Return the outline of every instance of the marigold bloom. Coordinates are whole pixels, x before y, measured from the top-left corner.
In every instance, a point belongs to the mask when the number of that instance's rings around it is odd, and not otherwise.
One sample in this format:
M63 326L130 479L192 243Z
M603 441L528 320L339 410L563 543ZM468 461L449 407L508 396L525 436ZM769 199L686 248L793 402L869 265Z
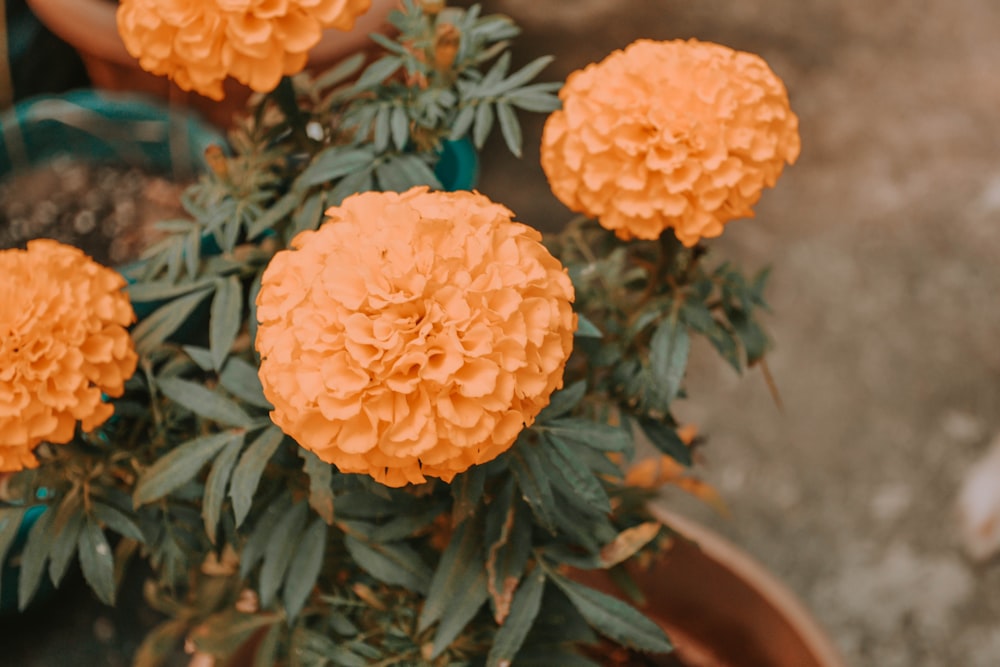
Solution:
M317 231L303 232L292 241L293 250L278 252L264 273L258 298L256 346L262 357L260 376L267 397L273 405L272 420L303 446L346 473L366 473L389 487L424 482L427 475L450 481L455 474L492 459L510 447L525 424L530 424L562 382L562 371L572 348L576 319L572 311L573 289L565 269L541 244L538 232L512 220L512 212L475 192L444 193L415 188L403 193L363 193L327 211L328 221Z
M699 239L721 235L725 222L750 215L764 187L774 186L786 162L793 164L799 153L798 119L791 110L784 85L759 56L696 40L661 42L641 40L570 76L560 94L564 106L547 120L542 139L542 164L554 194L570 209L594 217L621 238L656 239L669 226L684 245L693 246Z
M76 248L46 239L29 242L26 250L0 250L0 390L0 471L14 471L38 465L32 451L40 442L65 443L73 438L78 421L85 432L95 429L113 413L113 407L103 401L102 394L121 396L125 382L135 370L137 357L126 327L134 321L132 306L121 289L127 283L117 272L99 265Z
M118 30L129 53L138 59L142 68L155 74L168 76L184 90L192 90L216 100L223 99L222 81L229 75L258 92L267 92L275 88L283 75L296 74L305 67L308 51L320 41L322 30L326 28L351 29L356 18L368 10L371 0L121 0L117 14Z

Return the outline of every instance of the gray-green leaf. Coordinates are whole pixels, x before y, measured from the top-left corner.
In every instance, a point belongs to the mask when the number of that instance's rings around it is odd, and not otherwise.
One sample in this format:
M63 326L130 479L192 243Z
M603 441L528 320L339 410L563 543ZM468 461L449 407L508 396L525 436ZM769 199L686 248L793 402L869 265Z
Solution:
M141 474L133 494L133 502L138 507L163 497L175 490L190 480L200 471L204 464L235 439L243 437L243 431L228 431L194 439L174 449L158 460Z

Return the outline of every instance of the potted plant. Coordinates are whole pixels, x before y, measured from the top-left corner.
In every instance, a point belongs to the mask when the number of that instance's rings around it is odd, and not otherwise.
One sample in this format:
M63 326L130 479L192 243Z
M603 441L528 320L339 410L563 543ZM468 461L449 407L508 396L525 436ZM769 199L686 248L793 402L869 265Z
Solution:
M737 370L761 361L767 340L758 322L767 273L750 278L712 257L703 241L744 215L800 151L797 127L783 84L757 56L702 42L638 42L558 84L532 82L550 60L544 57L511 73L508 40L518 32L509 18L408 0L390 18L397 33L373 62L354 56L324 74L277 80L232 132L233 157L214 156L212 171L183 198L190 219L169 222L169 234L129 270L130 286L71 250L47 243L0 257L25 296L53 313L18 319L4 354L18 370L0 382L0 467L18 471L11 486L29 498L40 486L50 490L46 509L28 535L19 595L25 605L43 576L57 580L74 556L99 598L114 602L117 572L138 558L153 566L146 599L168 617L142 645L135 663L157 666L184 644L204 663L260 665L581 665L660 660L698 664L689 648L674 654L665 627L685 635L684 625L638 605L644 568L661 560L699 561L684 539L688 528L649 509L659 487L669 482L705 494L691 471L699 447L672 417L672 404L682 397L691 337L704 336ZM541 157L554 194L581 216L548 240L479 192L445 192L434 173L442 141L470 136L480 148L495 127L515 154L522 143L517 110L549 113ZM213 87L232 63L220 58L206 78L167 40L136 39L183 85ZM786 625L816 662L827 667L839 664L808 620ZM166 15L150 4L124 28L126 43ZM81 303L69 309L63 286L69 280L86 286ZM130 330L131 306L157 306ZM778 600L766 608L778 616L797 607ZM206 233L218 243L218 255L203 252ZM70 346L57 336L65 329L81 332ZM13 539L0 524L0 555ZM22 363L26 349L52 350ZM619 647L592 648L598 636ZM306 12L316 2L287 2Z

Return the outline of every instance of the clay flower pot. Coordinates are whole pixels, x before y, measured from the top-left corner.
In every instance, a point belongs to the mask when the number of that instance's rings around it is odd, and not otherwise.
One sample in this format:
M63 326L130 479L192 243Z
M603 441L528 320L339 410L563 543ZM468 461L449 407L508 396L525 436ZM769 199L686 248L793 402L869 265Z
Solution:
M184 92L166 78L150 74L139 67L138 61L127 52L117 30L116 19L117 0L28 0L28 4L41 21L55 34L71 45L79 52L94 86L108 90L144 93L193 107L218 127L230 126L234 112L244 109L251 90L232 79L225 81L225 99L218 102L192 92ZM398 0L372 0L371 9L358 19L351 31L328 30L321 41L310 53L308 70L321 70L369 45L368 34L385 29L387 15L398 5Z
M845 667L845 663L824 632L806 609L786 587L758 563L731 543L704 527L655 506L651 509L657 518L691 541L681 539L648 570L631 567L630 571L646 599L643 610L667 631L676 647L676 653L660 664L690 667ZM618 588L604 572L577 572L578 580L611 594L621 595Z

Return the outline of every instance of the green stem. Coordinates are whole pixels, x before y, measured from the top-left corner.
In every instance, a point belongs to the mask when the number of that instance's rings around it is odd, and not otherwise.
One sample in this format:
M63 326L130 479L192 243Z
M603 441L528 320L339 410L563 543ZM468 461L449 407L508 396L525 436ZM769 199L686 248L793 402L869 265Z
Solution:
M311 141L308 136L306 128L308 119L299 106L293 83L289 77L284 76L271 94L272 98L279 107L285 116L296 140L303 148L307 147Z

